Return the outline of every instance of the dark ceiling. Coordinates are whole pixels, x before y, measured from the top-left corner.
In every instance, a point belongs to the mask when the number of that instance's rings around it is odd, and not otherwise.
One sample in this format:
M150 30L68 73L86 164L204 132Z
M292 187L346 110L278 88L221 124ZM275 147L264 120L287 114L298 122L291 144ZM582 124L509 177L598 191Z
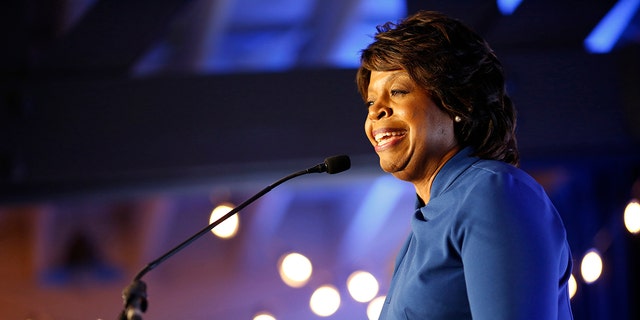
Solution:
M91 190L104 190L115 186L144 187L151 184L197 183L207 179L227 177L229 172L277 171L303 160L318 159L337 153L350 154L364 166L376 165L361 129L363 113L353 80L354 68L336 65L330 49L338 46L345 28L358 22L383 23L384 11L401 14L403 10L373 10L376 5L362 6L366 1L300 1L283 11L276 6L287 2L180 0L154 1L11 1L3 3L3 49L0 53L1 102L0 187L3 202ZM464 20L486 37L506 65L509 89L519 110L519 140L525 159L555 159L559 157L635 157L640 133L637 86L640 70L638 60L639 20L637 11L613 51L607 54L588 54L582 42L617 1L523 1L512 15L501 15L495 1L407 1L406 11L433 8Z
M212 206L223 200L238 204L273 178L313 165L333 154L350 154L354 167L344 174L299 180L278 188L241 213L242 230L234 240L202 240L149 276L150 318L244 319L262 308L283 315L278 319L310 319L307 300L316 285L341 282L357 267L371 271L381 282L381 294L385 294L395 253L404 239L415 196L412 186L381 173L361 126L365 112L354 83L357 51L374 31L374 26L420 9L439 10L461 19L485 36L505 65L509 91L519 111L518 136L523 168L542 184L564 220L576 267L583 253L596 247L604 255L605 267L602 282L588 285L581 281L572 305L576 319L635 319L639 313L637 302L638 237L625 233L620 214L631 197L640 198L640 89L640 25L637 0L568 1L524 0L512 15L502 15L495 0L388 1L364 0L10 0L1 2L0 71L0 259L10 262L0 264L0 318L78 319L114 317L121 306L120 292L139 268L203 226ZM634 3L633 16L611 52L599 54L588 53L583 42L605 16L620 3ZM300 290L285 287L274 267L284 251L307 252L317 270L311 283ZM365 306L347 299L333 319L362 318ZM99 262L86 269L76 270L78 252Z

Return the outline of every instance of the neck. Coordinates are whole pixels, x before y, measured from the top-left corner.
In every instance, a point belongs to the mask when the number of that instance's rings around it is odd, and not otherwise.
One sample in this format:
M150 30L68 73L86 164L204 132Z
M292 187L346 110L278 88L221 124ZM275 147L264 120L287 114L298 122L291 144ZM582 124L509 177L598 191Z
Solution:
M416 192L418 196L426 206L430 200L431 188L434 180L441 169L460 149L456 147L447 151L437 164L433 170L432 170L422 179L412 182L415 188Z

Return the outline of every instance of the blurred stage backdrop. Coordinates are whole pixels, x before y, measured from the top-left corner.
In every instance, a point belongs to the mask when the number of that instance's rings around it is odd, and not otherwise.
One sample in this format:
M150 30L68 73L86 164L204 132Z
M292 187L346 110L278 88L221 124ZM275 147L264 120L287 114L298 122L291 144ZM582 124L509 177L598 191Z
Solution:
M461 19L487 38L505 65L509 90L519 111L519 140L524 168L544 186L564 218L574 257L573 309L576 319L638 319L639 265L638 204L632 200L640 197L640 0L562 1L440 0L436 1L360 0L8 0L1 4L0 108L0 319L115 319L122 307L121 292L142 267L207 225L213 209L224 203L233 207L284 175L313 166L332 154L349 154L353 169L336 175L311 174L283 184L239 213L237 227L226 239L209 233L146 275L149 307L144 319L371 319L388 289L394 258L407 233L415 196L410 186L382 173L361 128L366 112L356 92L354 77L360 50L369 43L377 25L421 9L439 10Z

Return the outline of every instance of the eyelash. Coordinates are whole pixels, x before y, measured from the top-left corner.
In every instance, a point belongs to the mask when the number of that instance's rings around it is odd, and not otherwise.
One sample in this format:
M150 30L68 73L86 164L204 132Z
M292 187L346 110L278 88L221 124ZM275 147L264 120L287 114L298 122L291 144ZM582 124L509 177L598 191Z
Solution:
M402 95L404 95L408 93L409 92L405 90L401 90L395 89L397 90L391 90L391 96Z
M405 95L409 93L410 92L406 90L394 89L390 91L390 95L393 96L401 95ZM368 101L365 103L365 107L368 108L374 105L375 101L371 100L372 101Z

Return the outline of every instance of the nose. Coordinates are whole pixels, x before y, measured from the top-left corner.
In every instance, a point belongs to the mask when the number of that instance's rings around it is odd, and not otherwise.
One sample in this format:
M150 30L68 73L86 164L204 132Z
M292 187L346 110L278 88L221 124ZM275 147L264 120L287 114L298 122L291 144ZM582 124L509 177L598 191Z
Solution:
M380 103L377 103L369 107L368 114L368 118L371 120L378 120L382 119L386 117L390 117L393 113L393 110L388 106L384 104Z

